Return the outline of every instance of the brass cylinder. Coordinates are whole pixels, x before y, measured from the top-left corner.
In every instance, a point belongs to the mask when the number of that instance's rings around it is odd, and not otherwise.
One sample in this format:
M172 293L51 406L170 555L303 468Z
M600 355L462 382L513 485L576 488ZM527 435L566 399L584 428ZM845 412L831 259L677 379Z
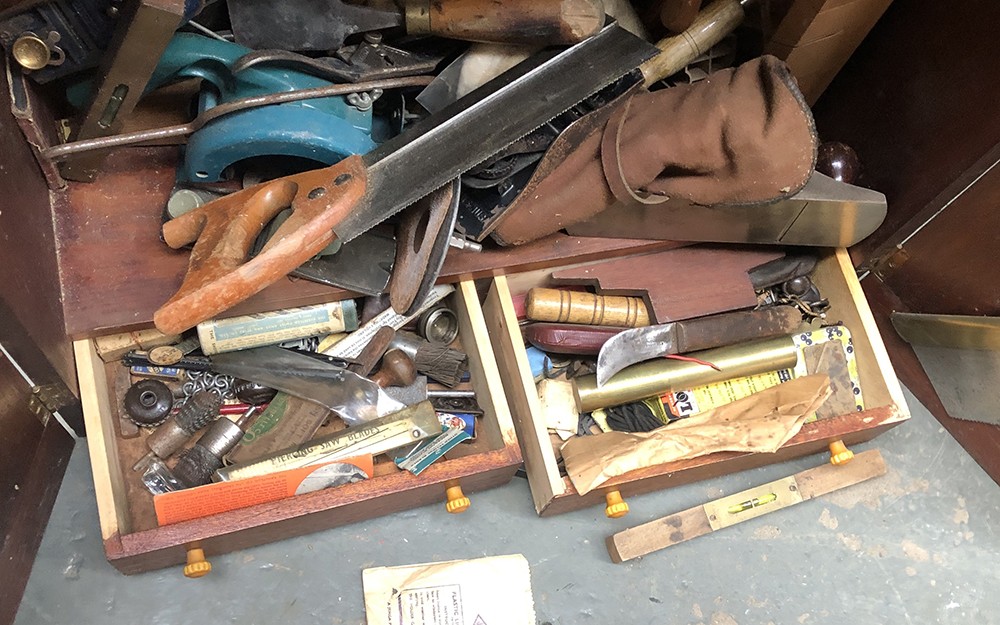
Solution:
M613 296L602 296L584 292L542 288L533 288L528 291L525 304L527 318L535 321L558 322L592 325L620 327L631 327L646 326L650 324L650 318L644 301L637 297Z
M574 380L574 393L579 412L588 412L597 409L636 401L670 392L741 377L794 367L798 357L798 350L790 335L776 338L694 352L685 356L715 365L719 370L700 363L683 360L663 358L645 362L628 367L617 374L601 387L597 387L596 375L583 376Z

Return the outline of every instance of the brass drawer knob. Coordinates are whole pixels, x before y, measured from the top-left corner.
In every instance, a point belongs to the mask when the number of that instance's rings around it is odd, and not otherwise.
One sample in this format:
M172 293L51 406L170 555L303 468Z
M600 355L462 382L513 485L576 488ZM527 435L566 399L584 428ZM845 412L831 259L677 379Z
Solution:
M845 464L853 459L854 455L853 451L847 448L842 440L837 440L829 444L830 454L830 463L834 465L840 465Z
M608 518L620 518L628 514L629 510L629 504L623 500L620 490L609 491L605 496L606 504L605 513Z
M461 486L457 485L453 485L446 488L446 495L447 499L446 508L447 512L453 514L458 514L464 512L470 507L471 503L470 499L464 495Z
M206 560L203 549L196 547L192 547L187 550L187 563L183 570L184 576L190 578L197 578L202 577L211 572L212 566L210 562Z

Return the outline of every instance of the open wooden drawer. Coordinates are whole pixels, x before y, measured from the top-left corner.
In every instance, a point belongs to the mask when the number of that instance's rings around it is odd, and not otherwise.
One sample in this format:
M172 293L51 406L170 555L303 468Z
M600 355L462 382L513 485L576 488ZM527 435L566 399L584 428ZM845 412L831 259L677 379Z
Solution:
M474 442L461 445L417 476L397 469L391 463L377 465L376 476L365 481L157 528L151 497L130 467L145 452L144 437L123 439L115 431L122 398L116 396L114 380L121 363L104 363L98 356L92 340L75 341L74 346L103 539L108 560L123 573L137 573L184 562L187 550L198 546L209 556L341 525L440 501L443 515L446 487L458 484L468 493L509 482L522 461L493 350L474 285L470 280L457 284L451 307L459 314L461 344L468 353L472 384L483 412Z
M829 253L820 260L812 279L832 305L827 317L830 323L842 321L852 334L857 357L860 381L867 409L805 424L799 433L774 454L717 453L689 460L664 464L630 472L583 496L578 494L567 477L560 475L556 455L543 419L534 381L529 368L522 335L514 309L512 295L522 294L533 286L546 286L551 270L530 272L494 278L483 306L487 324L492 338L525 461L526 470L536 508L540 515L552 515L592 505L603 507L607 493L617 491L626 497L756 467L826 450L830 443L841 439L848 445L868 440L909 418L903 395L846 250L840 249Z

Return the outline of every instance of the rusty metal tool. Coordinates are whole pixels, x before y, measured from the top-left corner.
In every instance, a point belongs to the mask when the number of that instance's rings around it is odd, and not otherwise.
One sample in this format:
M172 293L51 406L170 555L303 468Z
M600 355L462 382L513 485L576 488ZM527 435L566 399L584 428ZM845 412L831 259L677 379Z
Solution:
M740 311L669 323L626 330L609 339L601 348L597 363L596 386L601 387L617 373L630 366L650 359L791 334L802 324L802 314L793 306L776 306L752 311Z
M438 277L449 247L449 242L457 219L460 189L458 178L436 190L404 211L397 226L397 241L395 267L388 285L391 307L405 315L413 314L426 297Z
M158 329L184 330L233 306L289 273L335 240L346 243L405 208L615 79L630 71L653 53L649 44L612 23L596 35L566 50L544 50L363 156L352 156L329 168L284 177L222 197L166 223L162 229L165 242L176 249L194 242L188 273L179 291L153 315ZM246 263L249 248L265 224L286 206L294 211L258 255Z
M605 19L603 3L598 0L454 0L447 2L431 2L427 0L405 0L402 8L385 0L360 4L335 0L287 0L277 3L260 0L230 0L228 6L236 42L252 48L269 48L302 51L322 51L340 49L347 37L360 33L402 27L411 35L433 35L461 40L503 43L528 43L547 45L576 43L594 34L603 26Z
M230 69L234 75L253 66L268 65L281 65L335 82L356 82L432 73L436 66L444 59L444 54L436 54L412 52L381 43L381 36L369 33L360 44L340 48L333 56L316 58L285 50L259 50L246 54L235 62Z
M386 292L393 270L397 248L396 240L391 231L382 233L378 227L363 234L333 254L323 255L307 261L293 271L292 275L321 283L346 289L353 292L371 296Z

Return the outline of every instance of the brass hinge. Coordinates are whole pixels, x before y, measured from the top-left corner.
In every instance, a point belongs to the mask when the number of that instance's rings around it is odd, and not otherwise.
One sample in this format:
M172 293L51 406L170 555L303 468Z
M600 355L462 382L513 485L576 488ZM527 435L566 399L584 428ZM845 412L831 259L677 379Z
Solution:
M69 389L60 382L41 386L32 386L32 394L28 403L29 410L38 417L42 424L46 426L53 413L71 404L77 400Z
M908 261L910 257L909 253L902 247L897 247L890 252L876 260L871 270L875 277L881 281L885 281L889 275Z

